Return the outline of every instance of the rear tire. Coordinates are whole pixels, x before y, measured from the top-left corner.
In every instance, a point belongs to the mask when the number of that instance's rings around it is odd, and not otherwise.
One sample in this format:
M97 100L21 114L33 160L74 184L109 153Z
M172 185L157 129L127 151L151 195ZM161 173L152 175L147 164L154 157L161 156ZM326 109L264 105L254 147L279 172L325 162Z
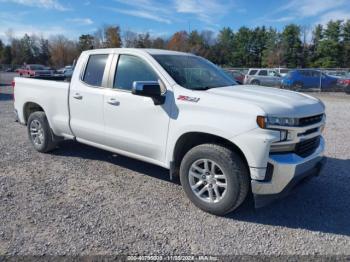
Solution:
M31 142L34 147L38 152L45 153L51 151L56 148L57 144L57 143L54 139L54 135L52 132L50 127L45 113L40 111L31 114L29 117L27 125L28 135Z
M302 89L303 89L303 83L299 82L295 82L292 86L292 90L297 91L298 91Z
M258 80L254 80L250 83L253 85L260 85L260 81Z
M181 163L180 170L180 180L186 194L191 201L198 207L203 210L212 214L222 216L234 210L240 206L246 198L249 188L249 174L246 165L240 156L235 152L225 147L214 144L204 144L192 148L184 157Z

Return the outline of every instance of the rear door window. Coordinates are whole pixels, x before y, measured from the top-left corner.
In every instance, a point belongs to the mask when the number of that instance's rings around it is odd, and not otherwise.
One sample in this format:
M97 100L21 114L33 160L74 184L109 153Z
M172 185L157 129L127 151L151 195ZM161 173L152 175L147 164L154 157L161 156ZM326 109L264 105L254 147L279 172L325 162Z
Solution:
M257 72L257 70L251 70L250 72L249 70L249 75L255 75Z
M262 76L267 76L268 74L267 70L260 70L259 74L257 75Z
M99 87L102 86L102 82L106 65L107 60L109 55L105 54L93 55L90 56L85 70L84 75L82 81L91 86Z

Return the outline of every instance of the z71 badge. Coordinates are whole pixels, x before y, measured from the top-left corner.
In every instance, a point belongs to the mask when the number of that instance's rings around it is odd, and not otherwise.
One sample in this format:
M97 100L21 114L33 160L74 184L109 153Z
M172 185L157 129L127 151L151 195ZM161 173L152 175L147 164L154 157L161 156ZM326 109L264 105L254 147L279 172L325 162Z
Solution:
M194 97L192 97L180 95L177 99L180 100L185 101L192 102L196 103L199 102L200 98Z

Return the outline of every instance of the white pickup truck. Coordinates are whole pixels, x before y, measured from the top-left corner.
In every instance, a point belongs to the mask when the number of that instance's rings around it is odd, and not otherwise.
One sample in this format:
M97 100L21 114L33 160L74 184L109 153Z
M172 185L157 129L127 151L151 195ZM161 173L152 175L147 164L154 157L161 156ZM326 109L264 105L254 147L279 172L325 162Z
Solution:
M319 173L324 163L324 140L321 134L325 124L325 106L321 101L308 95L279 89L248 85L238 85L219 68L205 59L191 54L161 50L139 49L104 49L83 52L77 63L70 83L20 78L15 78L15 111L18 122L27 125L29 137L35 149L42 153L54 150L59 140L74 139L82 143L168 168L171 176L179 174L185 193L196 206L208 212L218 215L223 215L236 209L245 199L251 189L257 206L262 206L275 198L285 194L302 179Z

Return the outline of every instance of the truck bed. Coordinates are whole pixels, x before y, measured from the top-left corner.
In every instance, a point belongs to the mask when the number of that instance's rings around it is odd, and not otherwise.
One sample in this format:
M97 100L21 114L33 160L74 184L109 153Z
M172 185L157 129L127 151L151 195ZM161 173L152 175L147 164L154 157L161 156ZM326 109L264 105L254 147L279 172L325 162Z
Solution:
M27 120L28 114L26 111L30 106L36 104L41 106L46 113L49 123L55 134L64 134L71 135L69 124L68 95L70 82L47 80L17 77L15 80L15 88L14 92L15 102L15 108L24 108L23 112L17 112L20 122L25 124Z

